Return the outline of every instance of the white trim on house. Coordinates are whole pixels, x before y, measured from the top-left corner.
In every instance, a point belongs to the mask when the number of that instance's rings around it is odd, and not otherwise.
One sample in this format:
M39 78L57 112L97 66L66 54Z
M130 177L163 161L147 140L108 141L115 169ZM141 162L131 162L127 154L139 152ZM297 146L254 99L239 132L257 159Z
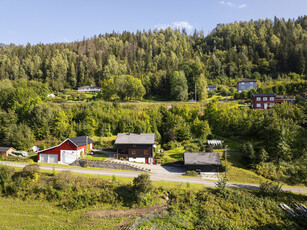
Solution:
M128 160L132 162L143 163L145 164L145 157L129 157ZM148 164L152 164L153 162L153 158L149 157L148 158Z
M36 153L41 153L47 150L53 149L57 147L58 147L64 143L68 140L70 139L68 137L67 139L63 141L63 142L56 146L53 146L49 148L39 151ZM76 147L77 147L76 144L71 141Z

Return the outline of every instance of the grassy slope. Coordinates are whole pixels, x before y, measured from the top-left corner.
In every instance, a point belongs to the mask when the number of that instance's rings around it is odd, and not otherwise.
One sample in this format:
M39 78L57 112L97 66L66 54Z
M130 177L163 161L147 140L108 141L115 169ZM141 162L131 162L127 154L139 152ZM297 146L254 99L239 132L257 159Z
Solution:
M58 208L51 204L47 202L39 201L23 201L19 199L9 198L0 197L0 210L2 210L0 213L0 229L5 228L9 229L13 228L24 229L117 229L116 225L117 226L127 217L115 219L107 218L109 219L93 218L82 218L82 217L86 210L79 210L72 212L67 212Z

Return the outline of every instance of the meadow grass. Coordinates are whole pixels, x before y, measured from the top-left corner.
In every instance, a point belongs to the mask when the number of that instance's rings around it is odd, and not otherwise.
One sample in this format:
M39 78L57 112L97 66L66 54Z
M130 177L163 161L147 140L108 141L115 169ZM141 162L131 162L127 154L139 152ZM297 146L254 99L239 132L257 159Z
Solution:
M42 200L37 201L28 200L24 201L20 199L0 197L0 218L0 229L10 229L14 228L21 229L92 229L117 229L121 222L130 217L114 218L83 218L83 214L90 209L85 209L68 212L57 207L53 204Z
M169 150L164 151L164 156L167 160L174 161L181 160L183 159L183 155L184 151L185 151L183 146L182 146Z

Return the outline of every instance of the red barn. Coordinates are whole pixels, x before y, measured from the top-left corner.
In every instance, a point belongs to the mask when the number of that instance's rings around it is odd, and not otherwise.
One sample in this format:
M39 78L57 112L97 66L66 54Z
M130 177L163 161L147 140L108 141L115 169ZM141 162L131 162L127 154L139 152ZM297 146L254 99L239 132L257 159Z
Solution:
M57 146L52 147L38 152L38 162L52 163L69 164L73 163L76 160L82 155L80 154L84 154L87 149L85 144L88 144L88 150L92 150L94 141L87 136L81 136L79 137L69 138Z
M279 99L277 98L275 93L260 93L258 94L253 94L251 100L252 108L255 109L266 109L270 107L273 107L276 103L280 103L283 102L283 99Z

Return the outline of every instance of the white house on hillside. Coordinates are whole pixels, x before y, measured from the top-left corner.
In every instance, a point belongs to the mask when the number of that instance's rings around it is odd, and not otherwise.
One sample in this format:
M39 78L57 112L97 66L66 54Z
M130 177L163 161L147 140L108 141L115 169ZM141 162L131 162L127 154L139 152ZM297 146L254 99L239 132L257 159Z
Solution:
M83 86L78 88L78 92L91 92L95 93L97 92L101 92L101 89L99 87L95 86Z

